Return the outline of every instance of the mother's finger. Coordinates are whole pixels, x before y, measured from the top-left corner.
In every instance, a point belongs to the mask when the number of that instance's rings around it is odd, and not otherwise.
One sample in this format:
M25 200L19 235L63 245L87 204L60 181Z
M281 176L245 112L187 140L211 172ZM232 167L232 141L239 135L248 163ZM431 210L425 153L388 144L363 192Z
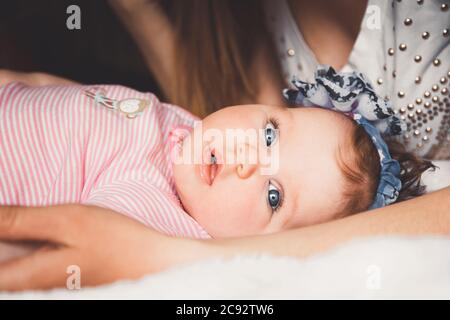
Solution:
M38 242L27 242L15 241L13 242L0 240L0 264L3 262L14 259L31 254L34 250L35 251L45 244Z
M70 232L76 227L76 218L75 214L77 210L82 211L84 206L64 205L66 206L38 207L16 207L0 206L0 239L13 241L18 240L29 240L48 241L61 243L72 234L77 232ZM74 228L70 229L70 224Z
M0 264L0 291L14 291L40 289L48 289L65 286L67 279L71 275L67 273L69 266L76 265L81 262L75 260L75 251L70 248L43 248L28 256Z

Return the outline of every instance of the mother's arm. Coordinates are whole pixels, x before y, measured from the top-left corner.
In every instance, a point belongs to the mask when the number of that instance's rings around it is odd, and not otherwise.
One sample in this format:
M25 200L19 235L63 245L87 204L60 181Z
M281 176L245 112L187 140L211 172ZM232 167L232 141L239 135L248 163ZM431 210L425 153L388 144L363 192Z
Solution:
M67 276L66 272L68 265L77 265L81 268L83 286L105 283L125 278L136 278L181 264L211 257L229 257L237 254L263 252L279 255L303 257L323 251L354 238L388 234L411 235L437 234L450 236L450 187L418 198L339 220L301 229L297 229L269 235L230 239L219 239L206 241L167 237L149 229L135 221L105 209L72 205L57 206L42 208L0 207L0 240L32 240L47 241L53 245L43 247L30 256L0 264L0 290L13 290L43 288L48 288L65 285Z

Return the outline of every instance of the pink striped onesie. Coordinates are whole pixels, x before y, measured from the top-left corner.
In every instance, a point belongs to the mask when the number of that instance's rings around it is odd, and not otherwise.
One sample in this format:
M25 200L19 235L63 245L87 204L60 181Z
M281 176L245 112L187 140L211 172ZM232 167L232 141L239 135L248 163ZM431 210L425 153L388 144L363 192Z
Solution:
M133 218L158 231L169 235L196 238L211 238L206 231L184 211L175 190L168 139L170 131L177 126L192 126L197 118L181 108L160 102L154 95L115 85L89 86L63 86L29 87L21 83L11 83L0 87L0 205L43 206L70 203L93 205L109 208ZM128 119L116 111L108 109L85 95L83 91L102 88L108 97L114 99L135 98L148 100L150 104L138 118Z

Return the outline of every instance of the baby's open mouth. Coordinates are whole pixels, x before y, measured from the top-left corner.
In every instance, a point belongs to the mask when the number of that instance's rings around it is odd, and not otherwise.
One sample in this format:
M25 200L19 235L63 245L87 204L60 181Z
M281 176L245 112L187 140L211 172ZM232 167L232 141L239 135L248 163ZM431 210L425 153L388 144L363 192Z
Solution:
M203 161L200 172L202 178L208 185L212 185L214 181L222 169L223 165L218 159L218 155L215 149L208 146L204 152Z

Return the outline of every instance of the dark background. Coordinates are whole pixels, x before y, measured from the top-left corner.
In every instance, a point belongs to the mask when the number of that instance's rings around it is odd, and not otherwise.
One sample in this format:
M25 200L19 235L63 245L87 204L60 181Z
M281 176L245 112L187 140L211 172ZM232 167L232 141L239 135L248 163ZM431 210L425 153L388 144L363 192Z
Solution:
M151 91L159 94L160 92L133 40L116 16L106 0L41 0L37 1L29 0L0 0L0 69L10 69L24 71L35 71L46 72L71 79L86 84L112 83L125 85L141 91ZM66 21L69 16L66 12L68 5L77 4L81 10L81 30L69 30L66 26Z

